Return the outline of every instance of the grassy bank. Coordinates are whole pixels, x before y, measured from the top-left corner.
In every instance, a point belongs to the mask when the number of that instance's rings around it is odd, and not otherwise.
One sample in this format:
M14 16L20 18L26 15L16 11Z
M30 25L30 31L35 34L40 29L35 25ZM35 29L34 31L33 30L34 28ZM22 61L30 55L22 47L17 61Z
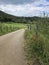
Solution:
M40 31L38 36L36 36L34 28L35 26L34 24L31 31L27 30L26 29L25 36L25 41L26 39L25 43L25 47L24 45L25 51L25 53L28 65L49 65L49 39L48 41L49 37L48 39L49 35L48 37L44 36L47 34L43 35L45 34L41 33L41 31ZM45 31L43 30L42 30L43 32Z
M10 32L15 31L19 29L25 28L27 26L25 24L17 23L0 23L0 36L6 34Z

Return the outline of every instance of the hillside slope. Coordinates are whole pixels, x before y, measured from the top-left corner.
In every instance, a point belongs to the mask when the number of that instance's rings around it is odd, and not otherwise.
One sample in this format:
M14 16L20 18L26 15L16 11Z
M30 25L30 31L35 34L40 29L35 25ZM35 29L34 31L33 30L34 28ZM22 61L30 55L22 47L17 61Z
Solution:
M33 17L20 17L8 14L2 11L0 11L0 22L10 22L23 23L27 23L31 21L31 22L35 21L39 21L39 20L43 19L43 16L42 18L40 17L35 16ZM46 18L44 18L44 19L45 19ZM49 18L48 19L49 21Z
M22 18L23 17L17 17L6 13L2 11L0 11L0 21L3 22L10 22L8 21L13 22L20 22Z

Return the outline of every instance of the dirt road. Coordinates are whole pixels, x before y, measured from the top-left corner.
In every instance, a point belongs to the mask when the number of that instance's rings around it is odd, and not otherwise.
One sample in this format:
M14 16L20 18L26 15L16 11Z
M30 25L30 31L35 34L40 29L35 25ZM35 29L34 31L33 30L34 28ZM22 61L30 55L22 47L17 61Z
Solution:
M0 65L26 65L26 63L25 59L23 46L24 38L24 31L26 30L22 29L17 31L1 36L0 37Z

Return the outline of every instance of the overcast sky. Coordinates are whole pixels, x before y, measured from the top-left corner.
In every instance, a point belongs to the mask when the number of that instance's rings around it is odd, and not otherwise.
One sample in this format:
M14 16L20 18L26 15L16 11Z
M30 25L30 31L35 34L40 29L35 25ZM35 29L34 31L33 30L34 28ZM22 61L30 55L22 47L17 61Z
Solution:
M49 14L49 0L0 0L0 10L1 10L7 13L17 16L42 16L44 11L46 14Z

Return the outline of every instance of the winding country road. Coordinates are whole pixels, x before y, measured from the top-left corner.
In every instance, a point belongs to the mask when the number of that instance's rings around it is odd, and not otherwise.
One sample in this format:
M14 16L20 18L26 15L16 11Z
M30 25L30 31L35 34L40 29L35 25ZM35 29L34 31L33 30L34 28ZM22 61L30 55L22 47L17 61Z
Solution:
M25 59L23 46L24 40L24 34L25 30L23 29L10 33L6 34L7 35L0 36L0 65L27 65Z

